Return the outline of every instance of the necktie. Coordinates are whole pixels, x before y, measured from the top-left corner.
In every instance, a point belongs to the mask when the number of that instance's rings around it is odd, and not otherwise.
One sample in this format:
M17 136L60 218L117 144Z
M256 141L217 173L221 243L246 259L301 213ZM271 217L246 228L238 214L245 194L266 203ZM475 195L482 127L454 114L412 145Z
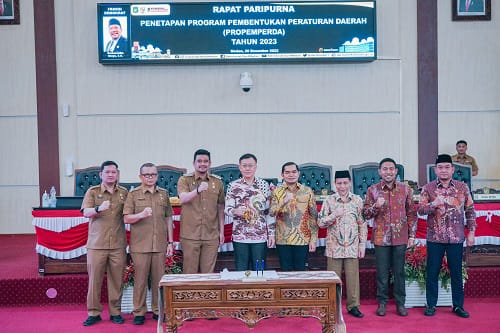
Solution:
M111 40L108 45L108 47L107 52L113 52L115 47L115 40Z

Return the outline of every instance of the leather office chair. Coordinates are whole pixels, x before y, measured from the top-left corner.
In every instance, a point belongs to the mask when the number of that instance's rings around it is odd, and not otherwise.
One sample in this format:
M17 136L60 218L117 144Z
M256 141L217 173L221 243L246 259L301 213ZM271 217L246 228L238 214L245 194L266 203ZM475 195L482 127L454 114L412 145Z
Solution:
M119 182L119 185L126 188L129 191L134 188L138 187L142 184L139 182Z
M472 165L466 165L457 163L453 163L455 170L452 176L452 179L464 182L468 185L470 191L472 191ZM434 169L435 164L427 164L427 181L430 182L436 179L436 175Z
M99 165L86 168L82 169L75 169L75 177L74 196L84 196L87 190L92 186L100 184L101 180L99 176L100 169Z
M366 192L369 186L379 182L381 178L378 173L379 163L375 162L369 162L361 164L349 166L349 170L351 175L352 181L352 193L359 195L363 198L366 196ZM400 164L395 164L398 170L397 177L400 181L404 181L404 167Z
M218 176L221 177L224 187L224 191L226 192L227 187L229 183L242 177L241 173L237 164L225 164L223 165L214 167L210 169L210 173Z
M331 184L332 176L332 166L325 165L317 163L306 163L299 165L300 174L299 181L300 183L309 187L313 190L315 194L321 194L322 190L327 190L329 194L332 190Z
M262 178L267 182L268 182L269 185L274 184L272 185L277 186L279 181L278 178Z
M172 197L178 196L177 185L179 178L188 171L184 168L179 168L167 165L157 165L158 175L157 186L167 190L169 192L169 196Z

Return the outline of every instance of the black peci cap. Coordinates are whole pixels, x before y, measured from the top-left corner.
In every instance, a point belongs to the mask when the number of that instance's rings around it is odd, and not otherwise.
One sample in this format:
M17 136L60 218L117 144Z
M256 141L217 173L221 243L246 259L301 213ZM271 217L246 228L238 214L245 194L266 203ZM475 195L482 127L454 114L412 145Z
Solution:
M348 170L343 170L339 171L336 171L335 174L334 179L343 178L349 178L347 179L351 180L351 178Z

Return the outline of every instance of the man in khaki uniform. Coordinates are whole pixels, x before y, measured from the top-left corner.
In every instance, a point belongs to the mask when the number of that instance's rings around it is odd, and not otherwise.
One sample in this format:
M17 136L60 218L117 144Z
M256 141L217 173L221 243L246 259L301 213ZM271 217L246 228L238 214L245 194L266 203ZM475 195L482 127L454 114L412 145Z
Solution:
M121 291L123 280L123 274L126 264L126 237L123 219L123 207L127 194L127 190L117 184L119 176L118 165L112 161L104 161L101 166L100 176L102 183L87 190L81 208L84 216L90 219L89 223L87 247L87 266L89 281L87 301L88 318L84 321L83 326L90 326L101 321L102 306L100 302L101 296L101 289L105 272L107 272L108 303L111 321L116 324L121 324L125 321L121 316Z
M180 201L182 205L180 229L180 240L183 253L183 273L210 273L214 271L219 246L224 245L224 206L225 198L223 184L219 177L208 173L211 164L210 153L206 150L200 149L195 152L193 161L194 173L183 176L179 179L177 187Z
M457 154L451 156L453 162L462 164L467 165L471 165L472 169L472 174L473 176L477 176L478 172L478 166L474 158L466 153L468 148L467 143L465 140L459 140L456 144L456 148Z
M165 271L166 255L173 255L173 236L172 209L167 191L156 186L158 175L156 166L151 163L146 163L141 166L139 175L142 185L132 190L127 197L123 211L125 223L130 224L130 251L135 270L134 279L133 308L134 325L144 325L146 309L146 293L148 285L148 277L151 277L153 319L158 320L158 285Z

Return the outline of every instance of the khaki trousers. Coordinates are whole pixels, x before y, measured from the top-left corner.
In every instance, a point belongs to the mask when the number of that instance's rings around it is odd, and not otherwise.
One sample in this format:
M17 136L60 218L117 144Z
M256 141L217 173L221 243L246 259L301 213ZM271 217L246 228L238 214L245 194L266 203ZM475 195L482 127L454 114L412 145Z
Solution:
M134 265L134 280L133 303L133 316L143 316L147 313L146 297L149 277L151 277L152 303L151 305L152 309L155 314L159 314L158 301L158 293L159 283L165 271L166 252L140 253L134 251L131 255Z
M219 243L219 239L209 240L197 240L181 239L181 246L183 253L183 274L206 273L213 273L217 258Z
M346 290L346 304L347 310L351 310L354 306L359 308L360 304L360 296L359 273L359 258L332 258L328 257L327 262L327 269L335 272L341 279L342 269L344 267L345 274Z
M101 314L103 310L101 303L101 291L104 275L107 272L108 303L110 315L119 315L121 312L121 303L123 276L126 263L126 253L124 248L118 249L87 249L87 268L89 280L87 299L87 310L89 316L96 316Z

